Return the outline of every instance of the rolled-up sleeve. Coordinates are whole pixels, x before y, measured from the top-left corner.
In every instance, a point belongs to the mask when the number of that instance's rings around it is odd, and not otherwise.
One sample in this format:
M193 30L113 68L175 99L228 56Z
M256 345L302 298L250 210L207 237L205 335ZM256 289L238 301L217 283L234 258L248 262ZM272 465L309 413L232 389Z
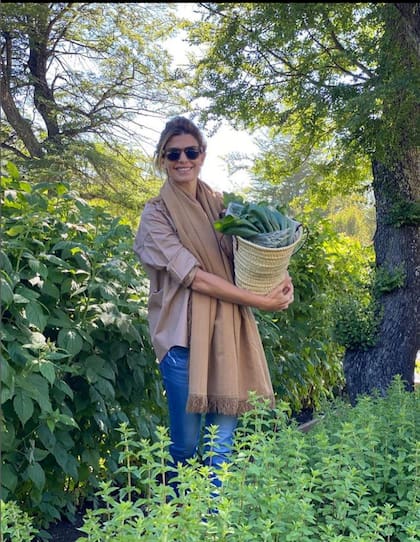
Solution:
M172 279L186 287L190 286L194 278L196 272L200 264L193 254L184 247L181 243L175 229L161 207L159 203L155 201L146 205L144 209L134 243L134 250L140 260L146 268L149 266L156 270L165 270L171 275Z

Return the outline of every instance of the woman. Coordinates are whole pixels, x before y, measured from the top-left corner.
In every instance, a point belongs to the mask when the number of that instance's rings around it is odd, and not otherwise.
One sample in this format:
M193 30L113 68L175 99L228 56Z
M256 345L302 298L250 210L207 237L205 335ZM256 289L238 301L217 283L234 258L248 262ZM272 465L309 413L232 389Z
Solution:
M293 287L289 275L267 295L261 295L234 286L232 238L215 232L213 224L223 210L223 198L198 177L205 159L206 143L201 131L187 118L177 116L167 123L160 137L155 154L155 167L167 176L158 196L150 200L144 208L134 245L134 249L150 279L149 307L149 323L151 338L159 363L168 402L171 441L170 452L175 464L179 462L183 464L197 453L203 417L206 429L212 424L218 427L216 441L212 443L211 465L216 468L229 459L238 416L252 407L248 401L250 391L274 404L273 390L261 341L251 307L269 311L285 310L293 300ZM204 430L204 452L208 452L208 434Z

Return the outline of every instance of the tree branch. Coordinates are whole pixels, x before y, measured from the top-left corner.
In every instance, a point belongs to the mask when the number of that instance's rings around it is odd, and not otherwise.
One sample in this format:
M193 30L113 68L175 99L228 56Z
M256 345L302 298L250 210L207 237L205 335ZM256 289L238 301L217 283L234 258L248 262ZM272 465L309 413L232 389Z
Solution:
M42 157L43 153L41 145L33 133L31 124L20 113L14 101L10 87L10 75L12 71L12 43L10 33L2 33L5 40L4 50L7 58L1 57L0 100L1 98L1 106L9 123L13 128L18 136L22 141L31 157Z

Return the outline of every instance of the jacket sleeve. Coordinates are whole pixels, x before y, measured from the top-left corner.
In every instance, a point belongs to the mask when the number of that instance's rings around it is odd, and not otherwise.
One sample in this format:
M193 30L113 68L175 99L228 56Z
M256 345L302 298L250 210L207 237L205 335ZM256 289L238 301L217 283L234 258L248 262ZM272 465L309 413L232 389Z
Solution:
M171 275L174 280L187 287L192 283L196 272L200 264L193 254L184 247L181 243L173 225L157 201L146 204L142 214L139 227L134 242L134 251L145 268L150 267L156 270L165 270Z

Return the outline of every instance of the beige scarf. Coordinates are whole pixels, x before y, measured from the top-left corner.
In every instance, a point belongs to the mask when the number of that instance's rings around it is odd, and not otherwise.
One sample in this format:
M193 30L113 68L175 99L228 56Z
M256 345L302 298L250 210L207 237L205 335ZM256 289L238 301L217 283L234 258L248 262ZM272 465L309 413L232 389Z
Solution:
M257 397L270 399L270 405L274 407L274 396L270 377L262 344L254 316L250 308L222 301L192 290L189 383L189 394L187 411L201 413L214 412L229 415L238 415L252 408L248 401L250 391L254 391ZM207 184L198 180L196 200L187 194L173 182L167 180L161 190L161 195L175 225L181 242L200 262L202 269L233 282L232 253L232 243L214 229L213 222L218 218L222 208L222 200Z

